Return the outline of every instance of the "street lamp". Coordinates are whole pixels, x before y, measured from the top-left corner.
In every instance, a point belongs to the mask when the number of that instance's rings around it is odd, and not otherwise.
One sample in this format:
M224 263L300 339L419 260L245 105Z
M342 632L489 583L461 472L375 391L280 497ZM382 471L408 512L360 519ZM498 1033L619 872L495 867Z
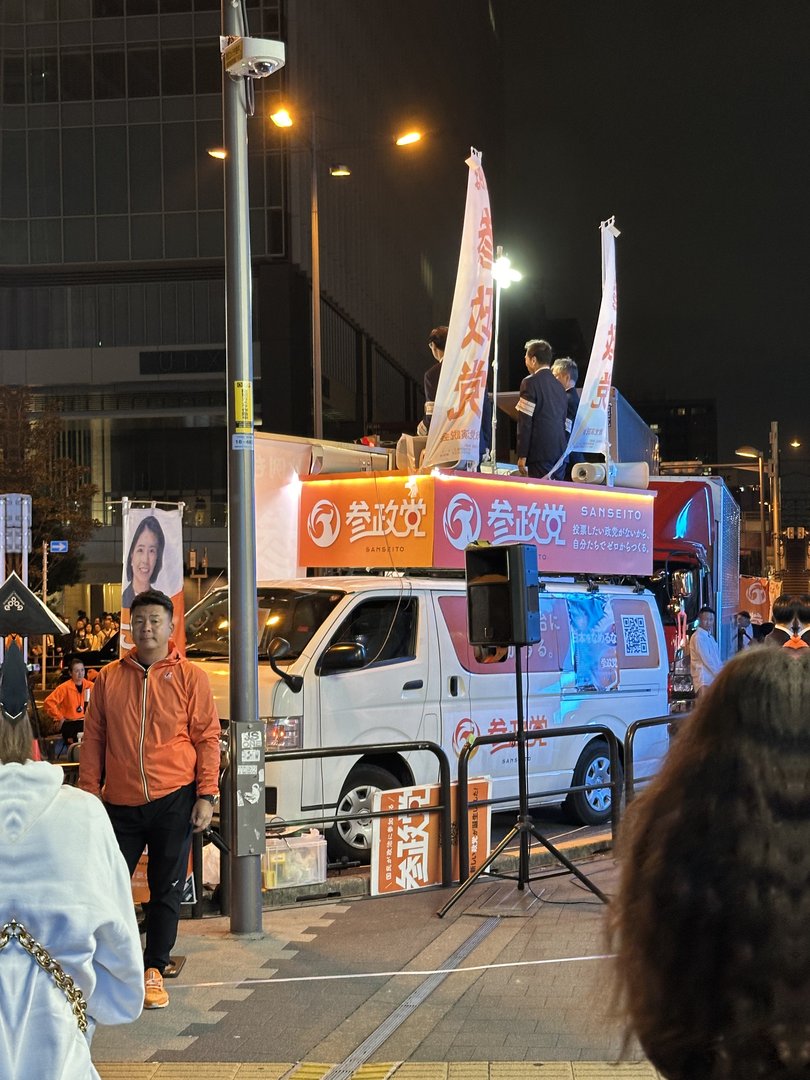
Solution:
M500 299L502 290L510 287L512 283L522 280L522 273L512 268L510 259L503 252L503 248L499 245L496 249L496 257L493 267L493 280L495 284L495 314L493 360L492 364L493 382L493 401L491 425L491 435L490 458L493 475L496 471L497 463L496 442L497 420L497 399L499 364Z
M319 212L317 161L318 151L316 114L313 110L310 115L310 133L309 148L311 160L310 181L310 220L312 299L311 311L313 426L313 437L323 438L323 420L321 310ZM295 118L288 108L282 106L269 116L275 126L283 129L294 127ZM423 135L418 131L410 131L395 139L396 145L406 146L421 140ZM332 165L329 170L332 177L345 177L352 174L346 165Z
M766 558L765 505L764 494L764 457L763 452L753 447L745 445L735 451L736 455L745 458L757 458L759 477L759 507L760 529L761 559L761 572L764 577L767 573ZM774 547L777 541L774 537Z

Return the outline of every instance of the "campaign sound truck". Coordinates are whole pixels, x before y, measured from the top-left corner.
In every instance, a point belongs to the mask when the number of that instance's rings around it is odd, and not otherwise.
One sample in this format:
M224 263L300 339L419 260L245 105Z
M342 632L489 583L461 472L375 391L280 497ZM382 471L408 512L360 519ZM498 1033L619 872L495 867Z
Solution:
M386 748L394 743L432 739L443 747L454 769L461 747L478 734L504 734L516 729L515 651L469 645L464 571L466 546L474 542L535 544L540 572L540 642L525 649L523 689L527 730L535 734L529 748L529 788L535 802L559 801L575 821L599 825L610 816L610 767L607 743L599 733L544 740L544 730L604 725L621 741L633 720L667 715L669 661L657 598L646 586L653 572L655 492L452 472L425 475L373 468L365 472L336 474L297 472L291 485L276 483L276 496L292 500L298 512L279 528L283 516L277 504L269 528L295 535L294 573L273 578L258 574L259 708L270 749L370 745L375 751L340 757L265 763L266 813L287 821L309 817L327 826L332 855L368 860L371 834L370 811L376 791L436 781L436 760L427 752L399 753ZM228 718L228 589L215 589L187 614L187 654L208 673L222 718ZM517 771L515 745L506 742L477 748L470 770L491 778L493 795L516 799ZM669 744L666 724L641 730L636 741L636 773L646 776L657 768ZM588 791L551 795L583 783L598 785ZM277 547L264 539L262 550Z

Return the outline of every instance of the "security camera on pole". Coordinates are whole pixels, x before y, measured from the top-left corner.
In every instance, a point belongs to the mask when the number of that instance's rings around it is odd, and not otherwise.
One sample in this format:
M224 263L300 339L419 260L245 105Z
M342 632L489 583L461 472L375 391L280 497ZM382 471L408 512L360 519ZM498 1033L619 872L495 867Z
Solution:
M229 820L230 874L230 928L233 933L260 933L262 928L261 859L265 845L263 730L258 718L258 664L253 419L252 301L247 154L247 116L253 112L253 79L269 76L285 64L284 44L249 37L246 7L222 0L222 24L225 238L229 504L233 511L228 516L229 557L230 687L230 756L232 780L222 818Z

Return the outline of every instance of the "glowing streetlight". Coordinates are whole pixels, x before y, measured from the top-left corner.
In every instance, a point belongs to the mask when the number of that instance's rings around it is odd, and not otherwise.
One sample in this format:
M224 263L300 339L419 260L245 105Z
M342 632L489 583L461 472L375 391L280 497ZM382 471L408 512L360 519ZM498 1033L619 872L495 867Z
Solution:
M321 323L320 300L321 296L320 275L319 212L317 166L318 151L316 113L310 112L310 138L311 170L310 192L312 304L311 317L312 335L312 384L313 406L313 434L315 438L323 438L323 399ZM285 129L293 127L296 122L294 114L286 107L281 107L269 116L275 126ZM421 141L422 133L413 130L395 139L398 147ZM330 175L337 178L351 176L351 169L345 165L334 165L329 168Z
M284 128L292 127L294 122L290 113L286 108L281 108L269 116L271 120L277 127Z
M222 160L226 159L227 155L227 150L223 147L212 147L207 150L208 155L215 159Z
M497 395L499 364L500 299L502 290L510 287L512 283L522 280L522 273L512 267L511 260L503 254L503 249L499 245L496 249L496 257L493 267L493 280L495 284L495 307L494 340L492 369L493 375L493 401L491 427L491 435L490 458L493 475L496 471L497 462L496 443L497 421Z
M797 449L801 447L801 442L798 438L794 438L789 444L792 448Z

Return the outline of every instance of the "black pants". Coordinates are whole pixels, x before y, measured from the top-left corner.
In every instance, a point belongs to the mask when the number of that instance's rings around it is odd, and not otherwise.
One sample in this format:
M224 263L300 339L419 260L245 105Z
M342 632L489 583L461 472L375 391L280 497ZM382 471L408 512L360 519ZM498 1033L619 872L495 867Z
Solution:
M127 863L130 874L134 872L144 848L148 845L148 862L147 877L150 894L146 917L146 942L143 968L156 968L162 973L169 962L171 950L175 943L192 833L190 817L196 799L195 782L154 801L141 806L126 806L107 804L106 808L121 851Z

